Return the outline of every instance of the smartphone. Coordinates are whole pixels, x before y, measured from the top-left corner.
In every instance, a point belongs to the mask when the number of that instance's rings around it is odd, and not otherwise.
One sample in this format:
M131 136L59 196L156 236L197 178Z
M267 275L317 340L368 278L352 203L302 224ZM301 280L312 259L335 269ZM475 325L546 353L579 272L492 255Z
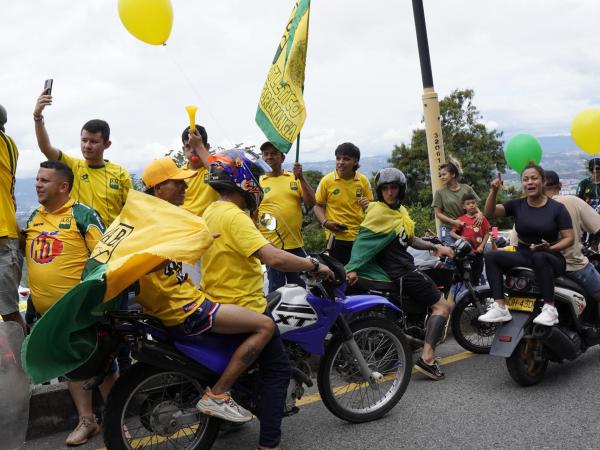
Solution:
M498 239L498 228L497 226L493 226L491 230L492 237L496 240Z
M502 181L501 174L499 171L497 174L497 178L501 181Z
M43 90L44 95L51 95L52 91L53 81L53 79L46 79L44 83L44 92Z

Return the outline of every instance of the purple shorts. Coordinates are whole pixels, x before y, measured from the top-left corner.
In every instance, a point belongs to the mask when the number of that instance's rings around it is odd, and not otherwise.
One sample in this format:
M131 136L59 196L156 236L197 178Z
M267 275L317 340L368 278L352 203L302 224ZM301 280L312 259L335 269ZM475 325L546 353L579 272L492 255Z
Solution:
M211 330L213 326L216 315L221 305L219 303L215 303L207 299L205 299L201 305L180 324L175 326L167 327L167 329L172 338L179 340L193 340L197 337ZM184 307L184 309L193 307L193 304L189 304Z

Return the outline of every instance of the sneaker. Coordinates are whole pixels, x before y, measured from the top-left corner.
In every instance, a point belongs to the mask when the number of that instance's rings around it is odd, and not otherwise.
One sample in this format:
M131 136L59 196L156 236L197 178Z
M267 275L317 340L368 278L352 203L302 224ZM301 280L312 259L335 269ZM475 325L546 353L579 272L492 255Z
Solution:
M228 421L240 423L250 421L252 418L252 413L239 405L234 401L228 393L218 395L211 392L210 388L206 388L203 396L198 402L196 406L199 411L205 415L217 417Z
M417 361L415 365L415 369L431 379L436 380L441 380L445 378L445 374L441 369L438 361L436 359L432 364L428 364L420 357Z
M544 304L542 308L542 312L538 316L534 318L533 323L546 326L552 326L558 324L559 320L558 319L558 312L555 306L548 304Z
M79 423L75 429L70 433L65 442L69 446L76 446L84 444L91 438L100 432L101 428L98 424L94 415L90 416L81 416L79 419Z
M493 302L486 313L478 317L478 320L482 322L492 323L496 323L507 322L513 319L507 307L505 306L503 307L499 306L497 302Z

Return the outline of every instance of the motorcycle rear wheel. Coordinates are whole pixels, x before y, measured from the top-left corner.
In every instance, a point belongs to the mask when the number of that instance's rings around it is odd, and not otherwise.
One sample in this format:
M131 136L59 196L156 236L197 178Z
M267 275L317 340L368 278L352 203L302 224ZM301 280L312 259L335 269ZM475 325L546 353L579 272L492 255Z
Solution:
M341 419L354 423L360 423L375 420L383 416L397 404L405 392L411 377L412 365L412 354L404 333L390 320L379 318L358 319L350 324L355 339L369 367L384 376L380 382L371 384L363 378L351 352L339 334L334 335L329 344L320 364L318 376L318 384L319 392L324 404L333 414Z
M141 363L136 363L118 379L110 393L106 403L103 424L103 435L107 450L151 449L156 450L175 448L186 450L206 450L211 448L217 436L221 421L202 415L198 423L179 426L173 423L173 413L183 410L192 410L205 389L200 381L177 371L168 371Z
M487 290L478 293L477 298L473 298L469 295L461 299L455 306L452 312L450 321L453 335L458 343L465 349L474 353L483 354L489 354L498 325L499 324L479 322L478 319L480 313L474 302L478 302L484 306L484 310L487 311L487 307L493 302L491 291Z
M506 363L509 374L518 384L525 387L537 384L542 380L548 365L548 360L540 361L534 361L530 345L533 345L533 341L522 339L517 346L509 358L506 358Z

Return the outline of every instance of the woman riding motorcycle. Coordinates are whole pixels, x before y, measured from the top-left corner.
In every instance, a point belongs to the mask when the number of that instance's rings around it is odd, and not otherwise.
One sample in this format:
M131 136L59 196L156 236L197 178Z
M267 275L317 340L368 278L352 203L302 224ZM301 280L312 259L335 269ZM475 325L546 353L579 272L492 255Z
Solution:
M384 168L375 177L377 201L371 203L367 209L365 218L361 224L357 238L354 242L350 261L346 266L348 283L353 286L361 278L372 281L395 282L402 293L427 304L432 312L428 321L422 354L415 366L420 372L432 379L437 380L443 379L444 375L435 359L435 348L441 339L452 307L430 278L415 267L413 257L407 251L408 246L418 249L431 251L437 256L454 256L451 248L433 244L414 236L414 224L405 207L401 205L406 191L406 179L404 174L396 168Z
M533 269L544 301L542 312L534 319L534 323L549 326L558 324L558 312L554 304L554 278L564 273L566 264L561 251L571 246L574 241L574 233L571 219L565 207L544 194L545 173L541 166L530 164L522 171L521 182L526 197L496 204L497 194L503 183L500 176L491 182L491 189L485 204L485 214L489 217L499 217L510 216L514 217L516 230L519 237L517 253L503 252L488 252L485 256L486 273L495 301L487 312L479 317L479 321L494 323L510 321L512 317L505 304L503 288L503 273L514 267L529 267Z

